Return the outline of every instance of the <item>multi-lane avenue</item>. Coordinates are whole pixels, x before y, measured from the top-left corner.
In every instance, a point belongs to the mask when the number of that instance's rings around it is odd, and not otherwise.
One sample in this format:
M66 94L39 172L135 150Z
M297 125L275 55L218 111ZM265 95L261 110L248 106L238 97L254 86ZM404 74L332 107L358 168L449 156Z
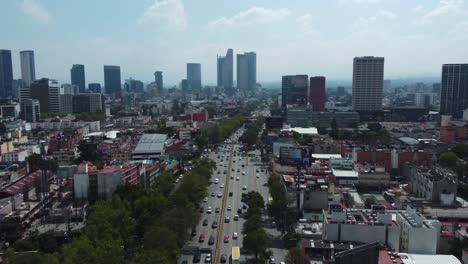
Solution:
M214 251L211 256L212 260L205 254L201 255L200 263L229 263L229 259L232 247L237 246L242 247L243 234L242 229L245 220L242 214L246 212L246 205L240 201L242 194L254 190L262 194L266 202L268 198L268 189L266 185L267 180L267 172L258 164L253 163L246 154L241 152L241 145L237 144L226 144L220 146L217 151L213 151L207 156L217 163L214 171L208 191L207 199L202 204L200 209L201 219L191 240L188 246L197 246L201 248L210 248ZM187 263L193 263L193 256L183 256L180 261L187 261ZM241 135L242 130L232 136L232 143L237 141L237 135Z

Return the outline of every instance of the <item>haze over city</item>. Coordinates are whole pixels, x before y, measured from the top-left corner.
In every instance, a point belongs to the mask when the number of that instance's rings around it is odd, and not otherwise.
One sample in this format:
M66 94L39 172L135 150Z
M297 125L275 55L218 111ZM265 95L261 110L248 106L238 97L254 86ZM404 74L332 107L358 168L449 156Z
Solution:
M89 0L75 1L23 0L19 1L3 1L0 11L0 22L3 26L0 30L2 47L12 47L14 77L19 78L19 51L30 49L35 51L37 76L54 78L63 83L69 81L69 71L73 63L85 64L87 82L103 82L102 65L121 65L123 79L131 77L145 81L151 81L155 69L164 70L166 84L178 84L185 75L185 65L188 61L202 63L203 84L216 84L216 54L224 55L226 49L233 48L235 54L251 51L257 52L258 82L279 82L283 74L301 73L327 76L328 80L338 79L351 80L353 57L369 55L385 57L385 78L414 77L440 77L441 64L446 63L456 63L468 60L466 45L468 41L468 4L462 0L427 0L421 1L385 0L342 0L320 1L296 0L276 1L203 1L159 0L132 1L114 0L93 1Z

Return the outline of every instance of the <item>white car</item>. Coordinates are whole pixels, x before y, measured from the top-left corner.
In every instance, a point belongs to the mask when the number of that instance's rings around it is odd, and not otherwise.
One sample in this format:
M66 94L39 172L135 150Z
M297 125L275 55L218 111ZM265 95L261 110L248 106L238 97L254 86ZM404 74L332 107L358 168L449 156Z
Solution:
M256 178L259 178L260 176L258 172L256 175Z
M247 186L245 184L242 188L243 190L247 190Z
M231 205L228 205L227 210L230 211L231 211L232 208Z
M208 205L206 213L207 212L208 213L212 213L212 208L213 207L209 206Z
M247 173L244 171L243 170L242 175L245 175Z
M231 174L230 179L234 179L234 176L232 175Z
M236 177L236 181L239 181L241 179L238 177Z
M217 177L214 182L216 183L214 184L218 184L219 180Z
M218 187L223 188L224 188L224 184L222 184Z
M204 202L208 202L208 197L205 197L204 200Z
M220 192L218 192L217 195L220 199L222 197L222 193Z
M238 237L238 233L236 232L234 232L232 237L233 239L237 239Z

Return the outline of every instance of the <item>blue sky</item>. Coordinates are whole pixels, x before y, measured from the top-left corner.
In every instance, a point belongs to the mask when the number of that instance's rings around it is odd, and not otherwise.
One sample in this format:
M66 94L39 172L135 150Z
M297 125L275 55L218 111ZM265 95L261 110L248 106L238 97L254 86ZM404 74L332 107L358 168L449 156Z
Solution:
M385 57L385 78L428 76L439 76L442 63L468 63L468 3L462 0L232 0L2 0L0 6L0 49L12 49L15 78L19 78L19 50L34 49L36 56L36 76L55 78L62 82L70 82L69 71L73 63L85 64L87 82L103 82L103 64L120 65L123 79L130 77L151 82L154 70L163 70L166 83L175 84L185 77L185 62L198 62L202 64L202 80L204 84L216 83L216 55L225 53L227 48L233 48L235 54L250 51L257 52L257 81L280 81L282 75L295 74L323 75L331 79L352 79L352 57L368 55Z

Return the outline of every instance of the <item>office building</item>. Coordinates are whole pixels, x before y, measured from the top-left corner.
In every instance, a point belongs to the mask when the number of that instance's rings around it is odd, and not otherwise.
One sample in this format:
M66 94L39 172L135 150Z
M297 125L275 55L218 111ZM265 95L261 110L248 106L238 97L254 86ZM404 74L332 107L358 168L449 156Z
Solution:
M78 85L70 84L63 84L62 86L63 94L69 94L71 95L79 93L79 89Z
M185 93L189 92L190 89L187 79L183 79L181 82L181 90Z
M40 104L38 100L34 99L26 99L21 104L21 108L22 118L27 122L38 122L40 119Z
M161 92L163 88L163 72L161 71L157 71L154 73L155 79L155 81L158 91Z
M309 103L312 107L313 112L321 112L325 111L326 95L325 87L326 79L325 77L321 76L316 76L314 77L310 77L310 86L309 99Z
M34 99L38 100L40 104L41 112L47 113L52 112L60 112L61 107L60 100L61 91L60 84L55 80L45 78L31 82L30 87L30 98L23 98L26 99Z
M79 93L84 93L86 89L85 76L85 70L84 65L80 64L73 64L71 70L70 69L71 75L71 82L73 85L77 85L79 89Z
M89 83L88 86L88 90L93 93L100 93L102 92L101 85L100 83Z
M121 92L121 77L120 66L104 65L104 85L105 93L108 94L112 94Z
M358 111L376 111L382 109L383 82L384 78L384 57L377 57L368 56L364 57L354 57L352 90L352 102L353 110Z
M199 63L187 63L187 80L189 88L192 91L200 91L202 87L201 74L201 64Z
M282 106L286 108L286 105L303 105L303 106L307 105L308 91L308 75L291 75L287 76L282 76Z
M144 85L141 81L130 78L131 79L126 80L124 86L125 90L128 92L139 93L143 93L144 91Z
M103 111L102 96L100 93L86 93L84 94L79 94L73 95L72 100L72 106L73 113L90 113L101 112Z
M442 67L442 79L440 88L441 92L440 107L440 114L445 115L451 115L456 118L462 117L462 112L468 108L468 64L444 64Z
M60 95L61 106L60 111L62 113L73 113L73 98L75 94L69 94L65 93Z
M222 87L225 89L229 89L233 87L233 50L229 48L225 56L221 56L217 57L217 83L218 87Z
M256 86L256 53L252 52L248 52L243 54L237 54L237 86L238 92L242 93L244 96L249 94L253 92Z
M0 116L6 118L4 117L9 117L18 118L18 117L20 113L20 106L18 103L10 101L10 102L4 104L0 104Z
M35 68L34 51L30 50L20 51L21 76L22 80L26 81L24 82L30 83L31 81L35 81L36 78L35 73Z
M11 51L9 50L0 50L0 97L5 97L12 96L12 89L13 77L12 64Z

